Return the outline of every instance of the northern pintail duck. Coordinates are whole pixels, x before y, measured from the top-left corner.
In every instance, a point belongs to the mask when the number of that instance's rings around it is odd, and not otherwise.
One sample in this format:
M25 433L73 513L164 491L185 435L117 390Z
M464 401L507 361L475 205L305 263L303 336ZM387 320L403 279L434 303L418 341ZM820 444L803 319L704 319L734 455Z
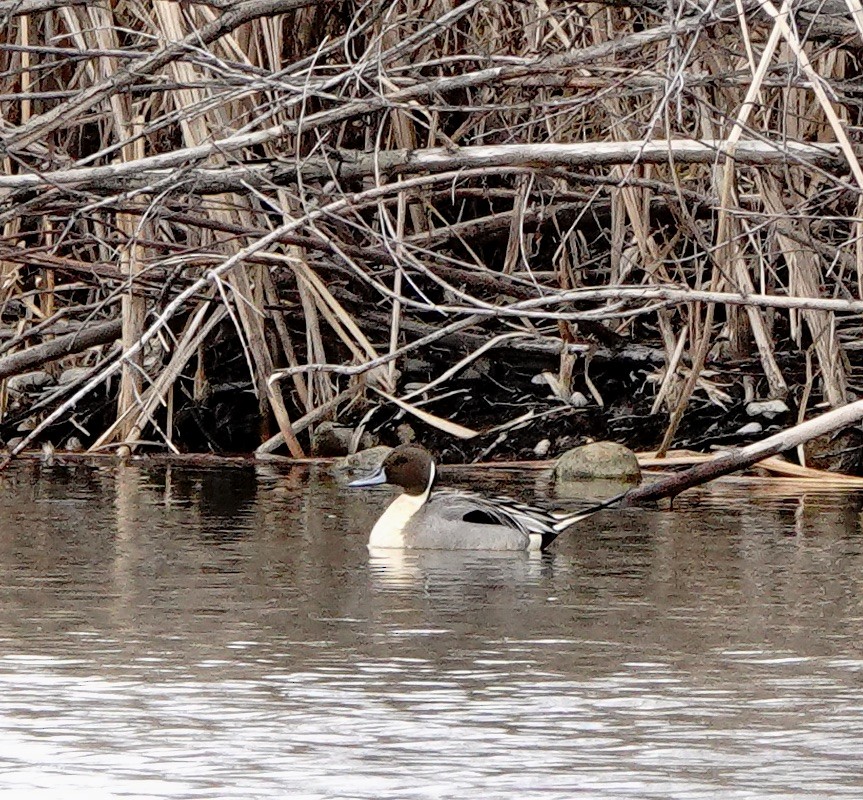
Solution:
M435 489L436 469L433 458L426 449L418 445L406 444L394 448L385 459L378 471L369 477L352 481L348 486L361 487L387 483L399 486L405 491L393 500L374 525L367 545L371 548L400 548L454 550L543 550L571 525L620 500L619 495L578 512L567 514L548 511L507 498L483 496L472 492L448 489Z

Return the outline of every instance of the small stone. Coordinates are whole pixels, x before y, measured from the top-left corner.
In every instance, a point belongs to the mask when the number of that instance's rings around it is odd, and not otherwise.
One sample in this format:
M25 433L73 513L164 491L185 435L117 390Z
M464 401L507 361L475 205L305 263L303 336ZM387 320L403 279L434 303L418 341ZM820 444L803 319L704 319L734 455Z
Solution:
M51 467L54 463L55 448L51 442L43 442L41 449L41 461L46 465Z
M402 423L397 426L396 433L400 444L407 444L416 441L416 433L410 424L406 423Z
M747 404L745 408L746 412L750 417L761 416L769 420L774 418L789 411L788 407L783 400L777 400L758 401L754 401Z
M547 397L550 399L557 399L566 402L568 398L559 378L550 372L548 371L535 375L531 379L531 383L538 386L547 385L552 393Z
M567 451L558 458L554 470L554 478L559 481L576 481L588 479L612 479L629 483L639 483L641 475L636 456L628 447L612 442L594 442Z
M23 437L12 437L7 443L8 450L12 450L16 447L23 441Z
M91 374L91 369L84 367L72 367L63 371L58 379L58 383L60 386L64 386L82 382Z
M588 406L589 402L586 396L582 392L576 391L572 393L569 401L571 406L575 408L584 408Z
M365 430L360 437L360 445L359 449L366 450L376 447L380 444L379 440L377 436Z
M53 379L47 372L39 370L25 373L9 377L7 381L7 388L10 393L16 394L37 391L53 383Z
M35 429L39 423L39 419L35 416L29 416L17 425L16 429L18 432L27 433Z
M551 450L551 441L547 438L539 441L533 449L533 453L540 458L545 458Z
M64 449L68 452L80 452L84 449L83 445L81 441L78 437L73 435L69 437L64 446Z
M756 421L753 421L744 425L736 431L736 434L742 436L751 435L755 435L763 432L763 428L762 424Z
M488 375L491 371L491 363L489 359L485 358L479 358L474 361L463 370L458 377L462 380L478 380Z

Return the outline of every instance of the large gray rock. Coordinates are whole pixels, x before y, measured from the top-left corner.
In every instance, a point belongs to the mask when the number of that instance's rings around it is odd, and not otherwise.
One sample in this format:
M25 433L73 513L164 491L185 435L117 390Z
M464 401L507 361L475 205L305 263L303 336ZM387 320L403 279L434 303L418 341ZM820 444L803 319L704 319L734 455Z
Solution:
M323 421L315 430L311 442L311 455L315 457L334 457L345 456L349 454L353 428L336 424L330 421Z
M39 370L25 373L12 376L7 379L7 387L10 393L17 394L39 391L45 387L54 383L53 379L47 372Z
M568 450L559 457L554 468L554 476L557 481L580 481L598 479L613 480L636 485L640 480L641 474L637 459L634 453L623 445L611 442L595 442Z
M334 463L331 468L331 474L339 480L345 482L372 474L379 468L392 449L391 447L381 445L367 449L345 457Z

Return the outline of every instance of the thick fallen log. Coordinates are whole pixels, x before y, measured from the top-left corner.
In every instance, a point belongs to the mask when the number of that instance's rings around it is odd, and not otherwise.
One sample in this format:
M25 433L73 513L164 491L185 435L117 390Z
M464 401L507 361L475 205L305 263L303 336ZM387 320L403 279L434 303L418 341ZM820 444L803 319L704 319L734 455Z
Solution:
M0 379L32 370L40 366L68 355L79 353L91 347L112 342L120 337L122 329L122 320L118 319L91 325L82 329L30 348L12 354L0 359Z

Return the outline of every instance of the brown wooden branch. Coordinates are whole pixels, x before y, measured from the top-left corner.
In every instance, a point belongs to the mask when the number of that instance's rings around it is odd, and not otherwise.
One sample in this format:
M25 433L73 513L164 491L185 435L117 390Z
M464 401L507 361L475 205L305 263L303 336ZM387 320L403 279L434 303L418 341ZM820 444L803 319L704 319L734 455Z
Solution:
M88 314L103 310L115 300L99 301L92 303L73 306L64 306L50 317L42 320L16 335L13 331L3 331L9 338L0 345L0 355L35 338L76 332L86 327L87 323L75 322L70 322L65 319L73 314Z
M84 351L88 348L113 342L119 338L122 328L122 321L118 319L90 325L80 330L7 356L0 359L0 379L35 369L45 364L63 357Z
M86 5L89 0L3 0L0 4L0 20L37 13L41 13L66 6L82 5Z
M298 164L275 161L234 166L197 168L175 171L173 165L182 150L109 165L7 175L0 175L0 190L25 190L47 185L58 187L66 186L112 193L149 187L207 194L242 191L248 186L295 185L299 175L305 181L328 181L334 173L341 180L355 180L376 175L388 176L444 173L458 170L503 168L544 170L558 168L577 169L635 164L712 164L727 152L725 140L656 140L649 141L553 143L532 143L451 148L406 149L372 152L349 150L333 151L328 158L309 158ZM795 164L805 166L838 168L844 161L839 146L831 143L775 142L745 140L737 143L731 155L737 163L762 166Z

